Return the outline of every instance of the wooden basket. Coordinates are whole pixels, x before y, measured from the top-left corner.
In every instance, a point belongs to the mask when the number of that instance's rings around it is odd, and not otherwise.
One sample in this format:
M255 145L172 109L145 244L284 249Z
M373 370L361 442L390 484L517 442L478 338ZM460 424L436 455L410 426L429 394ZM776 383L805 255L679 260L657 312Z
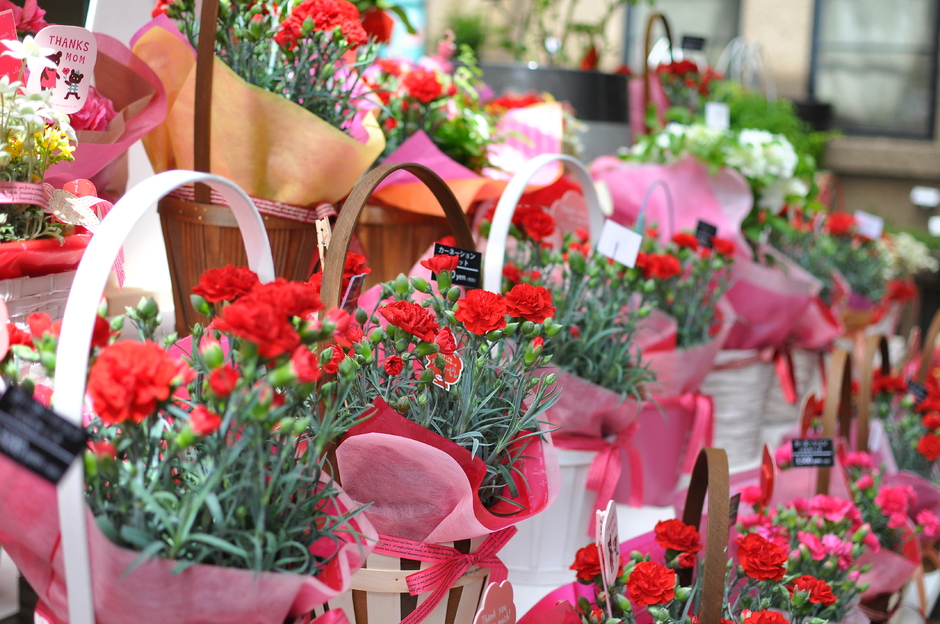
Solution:
M228 264L245 265L246 258L240 236L229 208L212 205L209 189L200 183L195 185L195 202L169 198L159 201L159 210L170 269L176 318L176 330L181 335L187 335L192 324L206 321L192 309L189 296L202 273L211 268L220 268ZM204 0L200 22L214 27L200 29L197 52L194 122L194 170L202 172L210 172L211 103L214 48L219 0ZM305 281L309 278L317 241L315 224L296 222L264 215L264 220L274 254L276 275L292 280Z

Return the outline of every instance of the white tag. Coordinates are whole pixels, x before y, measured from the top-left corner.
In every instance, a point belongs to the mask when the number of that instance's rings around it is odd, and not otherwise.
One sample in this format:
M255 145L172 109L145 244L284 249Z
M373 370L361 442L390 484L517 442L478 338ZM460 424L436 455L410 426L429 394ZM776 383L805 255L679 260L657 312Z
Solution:
M596 538L595 543L599 551L601 572L603 583L605 590L614 584L621 563L619 537L616 508L614 501L609 501L605 510L596 512ZM612 618L611 600L607 600L608 616Z
M57 110L67 114L72 114L82 109L85 104L92 80L97 57L97 42L93 34L86 29L74 26L53 25L43 29L35 36L35 41L39 46L55 50L47 58L54 63L55 67L47 68L28 63L30 74L27 87L32 92L52 90L50 104Z
M516 612L512 584L507 580L498 584L490 583L485 590L480 602L480 606L473 620L473 624L516 624Z
M928 231L931 236L940 237L940 216L931 216L928 220Z
M856 223L856 231L858 235L873 240L877 240L881 238L884 226L884 218L860 210L856 210L854 214Z
M925 208L935 208L940 206L940 189L932 187L920 186L914 186L910 192L910 200L914 205Z
M721 130L726 130L730 128L730 109L727 103L719 102L706 102L705 107L705 124L709 127Z
M642 236L636 232L628 228L608 219L604 224L597 246L597 251L605 256L631 268L635 266L636 260L642 241Z

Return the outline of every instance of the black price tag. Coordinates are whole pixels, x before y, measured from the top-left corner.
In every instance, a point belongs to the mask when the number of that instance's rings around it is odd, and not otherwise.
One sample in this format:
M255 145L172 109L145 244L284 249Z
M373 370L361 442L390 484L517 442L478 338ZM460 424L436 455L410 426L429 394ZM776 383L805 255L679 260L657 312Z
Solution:
M717 227L714 225L705 221L698 220L695 232L695 236L701 246L711 249L713 246L713 239L717 234Z
M681 41L681 50L700 51L704 49L706 42L706 38L698 36L687 35L683 35Z
M819 438L817 439L796 439L792 440L792 465L795 467L832 467L834 464L834 442L832 438Z
M915 405L918 405L926 399L928 392L924 385L911 379L908 383L908 391L915 397Z
M434 250L434 255L455 255L459 257L458 266L454 272L452 281L453 285L466 287L472 289L481 287L481 274L482 254L479 252L435 243ZM436 280L436 275L432 275L432 279Z
M0 398L0 453L54 484L58 482L74 459L86 449L87 438L84 429L68 421L39 403L24 391L16 387L10 387Z
M737 521L739 508L741 499L741 492L731 497L729 504L729 525L731 526L735 525Z

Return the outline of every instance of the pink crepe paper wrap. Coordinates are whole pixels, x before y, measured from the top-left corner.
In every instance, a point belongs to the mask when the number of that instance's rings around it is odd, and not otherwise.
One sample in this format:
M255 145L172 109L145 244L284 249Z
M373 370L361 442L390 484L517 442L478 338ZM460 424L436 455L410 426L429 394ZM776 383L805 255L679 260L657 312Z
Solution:
M161 624L168 622L183 624L282 624L289 617L297 617L334 598L349 588L352 573L362 565L377 536L369 522L360 515L349 522L370 543L357 543L353 535L344 535L346 543L320 578L282 573L256 572L200 564L191 566L176 576L170 572L177 562L164 559L150 559L125 576L125 571L140 554L114 545L101 531L86 508L96 617L97 624ZM54 618L63 623L68 621L64 564L59 529L57 492L53 485L0 456L0 544L8 553ZM338 500L349 510L356 506L342 493Z
M494 133L498 140L488 147L488 156L493 168L484 170L484 174L489 178L508 181L526 162L539 155L561 153L563 149L564 115L562 105L556 102L538 104L506 111L497 123ZM563 167L560 162L543 167L531 180L531 186L546 186L556 181L562 173Z
M670 505L681 474L691 472L700 449L711 445L714 421L714 410L711 397L697 393L687 393L679 396L667 397L653 396L642 408L638 417L639 428L633 439L633 445L640 450L643 478L643 501L645 505L662 506ZM622 504L629 504L633 491L633 475L628 463L624 461L622 474L612 499Z
M858 566L870 564L873 568L859 577L858 583L870 583L869 589L861 596L863 601L872 599L878 596L886 594L892 594L901 590L910 579L921 562L921 553L919 541L913 537L913 531L905 538L902 555L882 547L877 553L867 549L856 561Z
M644 76L642 74L630 79L628 85L629 107L629 117L631 133L635 137L647 134L646 123L646 111L644 107L646 89ZM654 73L650 76L651 94L650 99L656 110L657 118L661 124L665 123L665 112L669 107L669 102L658 75Z
M821 287L818 280L783 255L770 249L759 250L759 255L769 254L773 256L775 266L769 266L741 258L736 259L732 267L732 285L725 296L738 317L723 348L730 349L760 349L779 346L785 342Z
M627 163L615 157L601 157L591 164L591 173L595 179L605 182L612 196L614 207L613 220L624 225L633 225L638 218L644 197L652 184L661 179L669 187L675 213L671 212L665 193L660 189L655 190L648 198L645 226L657 224L660 242L669 242L674 234L683 231L694 231L700 219L717 226L717 236L734 242L738 256L751 258L750 248L741 231L741 224L752 208L753 194L746 180L735 170L724 168L713 177L705 165L690 157L669 165Z
M524 446L518 467L522 474L514 476L519 493L515 500L524 509L502 501L488 509L483 507L477 491L486 473L485 464L461 446L401 416L381 399L376 399L371 417L350 430L338 446L336 452L338 468L345 490L353 500L373 504L363 512L381 534L419 542L432 543L453 541L486 535L515 524L546 509L559 494L561 477L559 465L551 441L532 437L518 443Z
M131 145L165 120L167 109L167 98L161 82L153 71L118 40L100 33L94 33L99 50L95 68L95 85L98 91L112 102L117 114L102 131L85 130L77 132L77 146L73 162L65 162L50 166L43 180L57 188L75 179L88 179L95 183L100 196L113 199L122 189L109 189L109 184L118 173L112 165Z
M792 332L792 339L798 348L810 350L819 350L827 348L833 341L844 333L845 329L843 323L833 311L831 307L825 304L819 297L815 297L800 317Z

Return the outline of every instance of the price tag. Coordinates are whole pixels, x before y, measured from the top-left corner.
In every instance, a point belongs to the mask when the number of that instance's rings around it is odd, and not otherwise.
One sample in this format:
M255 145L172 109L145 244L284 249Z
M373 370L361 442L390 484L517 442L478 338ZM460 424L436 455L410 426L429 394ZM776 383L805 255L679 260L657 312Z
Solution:
M53 25L42 29L35 37L35 41L39 46L53 50L46 58L53 63L54 67L29 66L30 74L27 87L32 92L53 91L49 103L56 109L67 114L78 112L85 104L92 79L97 57L97 41L92 33L86 29L75 26Z
M730 127L730 108L726 103L720 102L706 102L705 107L705 124L709 127L721 130L728 130Z
M433 384L447 391L460 380L464 366L461 357L455 353L450 354L435 354L427 357L427 367L434 372ZM436 366L435 361L438 356L442 357L445 363L443 372Z
M479 252L435 243L434 250L434 255L454 255L459 256L459 262L453 274L452 283L457 286L461 286L472 289L481 287L481 280L480 276L482 260L482 254ZM432 275L432 279L436 280L436 275Z
M687 35L683 35L681 41L681 50L700 51L704 50L706 42L706 38L699 36Z
M508 580L498 584L490 583L485 590L481 600L480 606L474 618L473 624L516 624L516 611L514 603L514 595L512 586Z
M816 439L796 439L792 440L792 467L832 467L834 464L834 443L832 438L818 438Z
M609 501L605 510L596 512L596 545L599 551L600 558L601 574L605 589L613 585L618 575L621 563L619 543L619 533L617 521L616 509L614 501ZM613 617L610 600L607 603L608 617Z
M741 493L738 493L730 498L729 505L729 525L731 526L735 525L738 517L739 508L741 499Z
M642 241L642 235L609 219L604 223L597 246L597 251L603 255L627 267L634 267Z
M860 210L856 210L854 214L856 225L856 230L857 234L870 240L877 240L881 238L884 227L884 218Z
M717 234L717 226L702 220L698 220L696 225L695 236L698 241L702 246L710 249L713 248L713 239Z
M926 399L928 392L924 385L914 380L909 380L908 385L908 392L913 395L915 399L915 405L918 405Z
M15 20L12 9L0 12L0 40L18 40L16 29ZM22 67L22 61L12 57L4 55L0 55L0 76L7 76L11 82L19 79L19 75ZM0 43L0 53L5 52L9 49Z
M87 438L84 429L64 419L35 400L24 391L16 387L10 387L0 398L0 452L22 466L53 483L57 483L75 458L85 450Z

